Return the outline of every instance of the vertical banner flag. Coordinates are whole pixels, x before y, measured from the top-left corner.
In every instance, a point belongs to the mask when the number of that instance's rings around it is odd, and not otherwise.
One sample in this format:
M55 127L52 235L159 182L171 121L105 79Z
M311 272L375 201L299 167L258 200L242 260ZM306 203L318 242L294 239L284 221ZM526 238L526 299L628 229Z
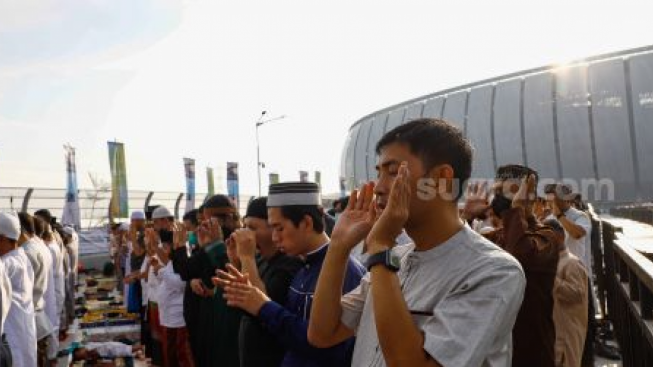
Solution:
M190 158L184 158L184 163L186 182L186 206L185 211L186 213L194 209L195 205L195 160Z
M320 188L321 191L321 172L319 171L315 171L315 182Z
M300 182L308 182L308 171L299 171L300 177Z
M228 195L234 202L237 208L239 208L239 189L238 166L238 162L227 162L227 183Z
M61 221L63 225L69 225L74 227L78 232L81 228L81 222L76 171L75 152L75 148L69 145L64 146L65 151L66 167L67 174L66 197L63 211Z
M214 177L213 168L209 167L207 167L207 179L208 197L211 197L215 195L215 190Z
M345 197L346 195L346 180L344 177L340 177L340 183L339 181L340 187L340 195L341 197Z
M269 178L270 184L275 184L279 183L280 178L278 173L269 173Z
M110 213L113 218L129 218L127 180L125 157L124 144L116 142L108 142L110 166L112 179L112 195Z

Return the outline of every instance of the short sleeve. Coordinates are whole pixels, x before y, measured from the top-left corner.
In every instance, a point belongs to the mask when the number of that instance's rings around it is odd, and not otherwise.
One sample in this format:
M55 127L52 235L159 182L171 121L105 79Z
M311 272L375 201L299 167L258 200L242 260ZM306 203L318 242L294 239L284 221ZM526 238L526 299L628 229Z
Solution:
M591 222L589 217L584 213L580 213L580 214L576 219L575 221L574 221L576 225L581 226L585 231L587 236L590 235L591 231Z
M370 273L367 273L361 280L359 286L354 289L350 292L342 296L341 301L342 310L341 321L344 325L353 330L357 330L369 290L370 284Z
M526 282L522 270L517 266L506 265L473 275L436 305L432 316L417 316L423 320L416 320L424 332L424 350L444 367L467 366L480 366L485 358L493 352L493 347L506 348L522 301ZM505 345L501 345L501 340L505 340Z

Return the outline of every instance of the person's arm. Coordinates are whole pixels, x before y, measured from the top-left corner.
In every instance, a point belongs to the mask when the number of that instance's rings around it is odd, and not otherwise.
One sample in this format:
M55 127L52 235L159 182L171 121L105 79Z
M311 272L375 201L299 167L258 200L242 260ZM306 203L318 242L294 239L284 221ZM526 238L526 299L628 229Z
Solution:
M589 220L585 217L581 219L582 223L586 222L588 223L584 226L576 223L565 216L561 214L558 218L559 223L562 225L565 230L571 237L575 239L579 239L587 235L588 231L585 229L591 226Z
M575 304L581 304L587 300L588 288L588 279L586 270L579 261L573 263L574 260L571 260L555 280L554 293L558 301L562 304L566 304L570 305Z
M375 209L373 199L374 183L368 183L361 189L360 196L355 189L351 195L346 209L341 215L333 230L330 246L320 272L312 305L312 314L321 316L311 318L308 330L308 338L312 344L321 347L328 347L338 344L354 335L354 330L342 322L343 311L342 300L342 292L345 279L350 252L370 231L375 218ZM359 298L360 310L365 298Z
M502 215L504 250L512 255L526 268L542 263L550 255L556 253L556 249L551 248L554 244L547 243L544 237L527 233L528 226L526 221L524 209L519 207L506 210Z
M252 284L263 292L267 294L266 287L260 276L256 262L255 256L256 254L256 240L255 233L248 229L238 229L232 234L230 238L233 244L235 244L237 256L241 266L241 272L244 274L249 274L249 280Z

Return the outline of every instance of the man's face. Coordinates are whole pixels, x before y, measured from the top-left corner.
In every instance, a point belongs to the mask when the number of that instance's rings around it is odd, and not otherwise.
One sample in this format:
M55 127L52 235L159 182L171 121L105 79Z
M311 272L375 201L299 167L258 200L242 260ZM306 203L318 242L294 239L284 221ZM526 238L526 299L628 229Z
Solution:
M504 180L495 180L491 187L491 192L495 195L502 195L508 199L512 201L514 195L518 192L521 182L519 179L508 179Z
M308 226L304 219L297 228L292 221L283 216L281 208L268 208L268 222L272 230L272 241L280 251L289 255L294 256L305 255L307 248L307 234L306 230ZM312 227L310 229L312 232Z
M276 251L276 248L272 240L272 234L273 230L266 220L260 218L252 217L246 217L245 220L245 226L251 230L255 233L257 246L260 251L265 252ZM267 253L263 255L268 255Z
M8 239L3 236L0 236L0 256L2 256L9 252L13 249L13 247Z
M159 218L153 220L153 226L156 231L165 230L170 230L171 228L172 221L168 218Z
M133 228L137 230L137 231L141 231L144 230L145 226L145 220L141 219L132 219L131 222L131 228Z
M237 216L236 209L231 207L220 207L218 208L204 208L203 215L206 220L213 218L217 219L222 229L225 239L227 239L234 231L242 226L240 221Z
M377 169L377 180L374 190L376 197L376 202L379 209L383 211L388 203L389 196L393 185L396 179L401 163L405 161L409 170L410 176L411 197L409 217L405 227L409 228L416 220L423 218L423 214L430 210L433 210L434 200L440 195L436 191L442 190L441 183L428 181L421 182L428 182L434 190L432 195L420 195L424 191L417 192L418 188L418 181L426 176L421 160L416 156L411 153L407 145L398 143L393 143L384 147L381 152L378 162Z
M183 223L185 230L191 232L189 231L194 231L196 230L196 226L189 220L184 220Z

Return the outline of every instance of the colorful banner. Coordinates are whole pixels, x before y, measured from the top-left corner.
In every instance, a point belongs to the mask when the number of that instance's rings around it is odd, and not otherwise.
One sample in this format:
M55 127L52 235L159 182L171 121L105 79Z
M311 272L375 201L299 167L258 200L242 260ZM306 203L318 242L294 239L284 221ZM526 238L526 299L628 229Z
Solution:
M346 195L346 180L344 177L340 177L340 183L339 181L340 187L340 195L341 197L345 197Z
M300 177L300 182L308 182L308 171L299 171Z
M113 142L108 142L110 166L112 181L112 197L111 201L110 214L112 218L129 218L127 178L124 145L123 143Z
M279 183L280 179L280 177L278 173L269 173L269 183L271 184L275 184Z
M81 228L81 222L79 201L76 171L75 149L69 145L64 146L65 151L66 167L67 174L66 197L61 222L64 226L69 225L74 227L78 232Z
M208 197L211 197L215 195L215 190L214 177L213 168L209 167L207 167L207 190Z
M186 182L186 205L185 212L187 213L195 208L195 160L190 158L184 158L184 163Z
M234 202L239 209L239 187L238 166L238 162L227 162L227 183L228 195Z
M321 172L319 171L315 171L315 182L321 189Z

